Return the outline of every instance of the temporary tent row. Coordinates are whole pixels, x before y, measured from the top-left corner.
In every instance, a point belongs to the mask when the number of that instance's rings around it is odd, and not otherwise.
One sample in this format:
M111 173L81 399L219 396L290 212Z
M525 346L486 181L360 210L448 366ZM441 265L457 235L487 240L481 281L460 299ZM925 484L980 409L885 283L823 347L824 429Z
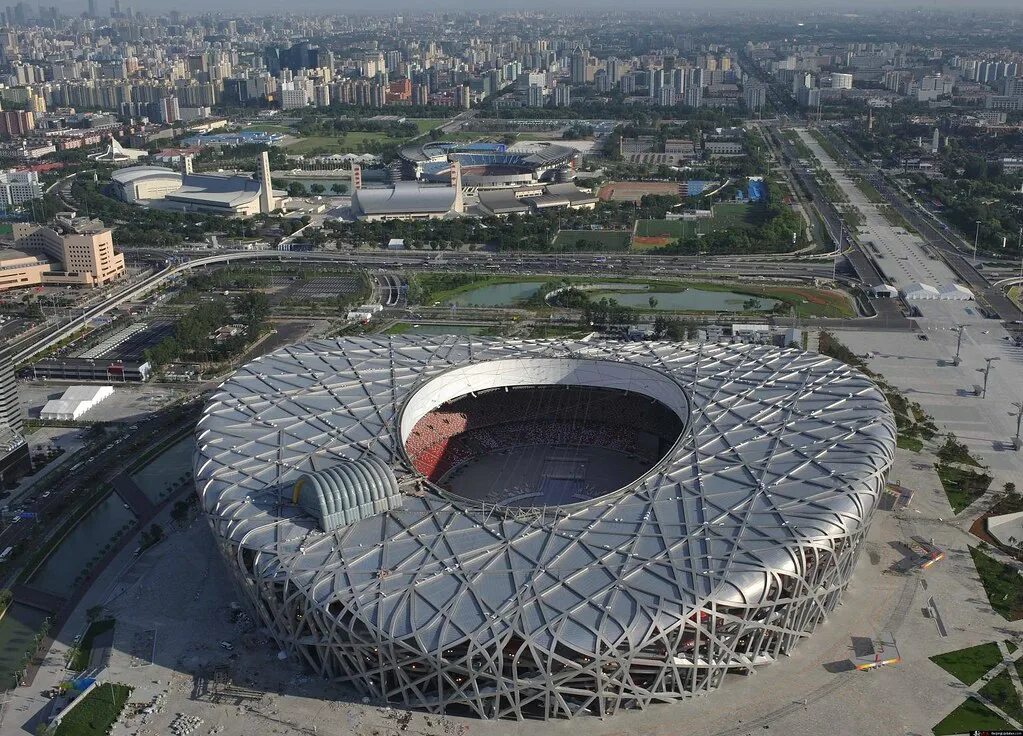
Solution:
M932 285L920 282L916 282L904 288L901 293L908 300L931 300L954 301L969 301L974 299L973 293L968 289L956 283L949 283L937 288Z
M76 420L99 403L113 394L114 390L112 386L73 386L66 390L60 398L48 401L41 411L40 418L44 420Z

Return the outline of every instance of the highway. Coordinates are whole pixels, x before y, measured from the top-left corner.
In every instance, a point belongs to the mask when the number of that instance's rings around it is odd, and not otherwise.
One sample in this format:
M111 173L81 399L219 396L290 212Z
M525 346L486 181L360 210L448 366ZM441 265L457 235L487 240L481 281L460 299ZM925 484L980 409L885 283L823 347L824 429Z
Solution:
M831 279L831 265L817 260L788 261L761 257L650 256L626 254L602 256L585 255L459 252L432 255L410 252L347 251L228 251L197 257L195 251L140 249L134 253L166 261L189 258L168 266L154 274L114 292L106 300L87 308L78 316L14 343L10 350L16 365L57 344L84 326L92 319L105 314L123 304L140 299L169 280L195 268L232 262L269 260L283 262L327 263L370 269L426 271L478 271L499 274L573 274L666 276L700 278L710 275L737 277L745 276L756 280L774 278L792 280Z
M947 226L908 195L880 168L864 161L845 139L830 128L819 128L845 157L849 168L864 175L881 194L889 205L915 229L925 244L934 250L977 296L980 303L995 311L1002 320L1011 321L1023 319L1023 313L1006 295L1000 286L993 285L964 255L964 250L969 251L970 247Z
M790 172L808 194L813 206L824 222L832 241L837 243L841 237L841 253L860 282L868 286L885 284L886 280L872 259L852 236L849 228L845 227L842 215L821 189L816 179L804 166L799 164L799 155L792 143L780 134L780 129L772 126L769 130L780 143L784 158L783 164L789 166ZM907 321L900 309L896 299L870 299L870 303L883 323L900 324L912 328L912 322Z

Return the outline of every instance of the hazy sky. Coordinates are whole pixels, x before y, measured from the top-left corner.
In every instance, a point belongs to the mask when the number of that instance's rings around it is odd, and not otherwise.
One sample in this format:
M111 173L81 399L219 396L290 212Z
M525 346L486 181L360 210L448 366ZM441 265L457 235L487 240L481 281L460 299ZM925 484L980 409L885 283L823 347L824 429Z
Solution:
M623 8L621 0L513 0L507 3L495 0L389 0L385 3L370 3L365 0L291 0L283 4L277 0L173 0L121 0L121 5L144 11L167 12L171 7L186 12L211 12L257 14L285 10L293 12L377 13L417 9L457 10L462 9L495 11L515 8L554 9L570 13L573 9L600 8ZM983 8L1020 8L1019 0L985 0L965 2L961 0L859 0L853 4L845 0L718 0L714 2L677 0L633 0L627 4L630 9L651 8L682 10L795 8L810 10L824 8L858 10L881 8L887 9L932 8L936 7L975 10ZM84 12L87 0L73 0L56 4L72 13L77 5ZM110 0L97 0L99 10L104 15L111 5ZM53 0L41 0L42 4L50 4Z

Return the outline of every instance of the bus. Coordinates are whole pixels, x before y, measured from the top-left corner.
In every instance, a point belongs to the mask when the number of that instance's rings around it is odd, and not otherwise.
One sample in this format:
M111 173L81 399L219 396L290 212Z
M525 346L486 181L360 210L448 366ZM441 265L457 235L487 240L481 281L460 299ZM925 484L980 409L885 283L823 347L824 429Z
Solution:
M0 562L4 562L8 561L13 551L13 546L8 546L0 555Z

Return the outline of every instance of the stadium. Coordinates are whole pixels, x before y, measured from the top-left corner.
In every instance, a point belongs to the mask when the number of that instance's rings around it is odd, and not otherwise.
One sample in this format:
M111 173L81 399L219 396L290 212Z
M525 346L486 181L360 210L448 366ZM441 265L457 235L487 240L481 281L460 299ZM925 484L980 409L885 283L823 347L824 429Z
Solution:
M435 183L449 183L452 175L452 162L460 162L463 186L473 189L496 189L534 184L543 181L566 180L577 152L570 147L544 143L521 143L510 147L500 143L456 143L430 142L425 144L408 146L399 151L403 177Z
M318 674L380 703L482 718L543 719L610 714L707 692L787 654L827 617L847 586L894 456L895 424L886 400L870 380L840 362L815 354L753 345L493 340L459 337L372 336L319 341L287 347L251 362L220 386L198 421L195 478L200 501L232 572L286 656L298 658Z

